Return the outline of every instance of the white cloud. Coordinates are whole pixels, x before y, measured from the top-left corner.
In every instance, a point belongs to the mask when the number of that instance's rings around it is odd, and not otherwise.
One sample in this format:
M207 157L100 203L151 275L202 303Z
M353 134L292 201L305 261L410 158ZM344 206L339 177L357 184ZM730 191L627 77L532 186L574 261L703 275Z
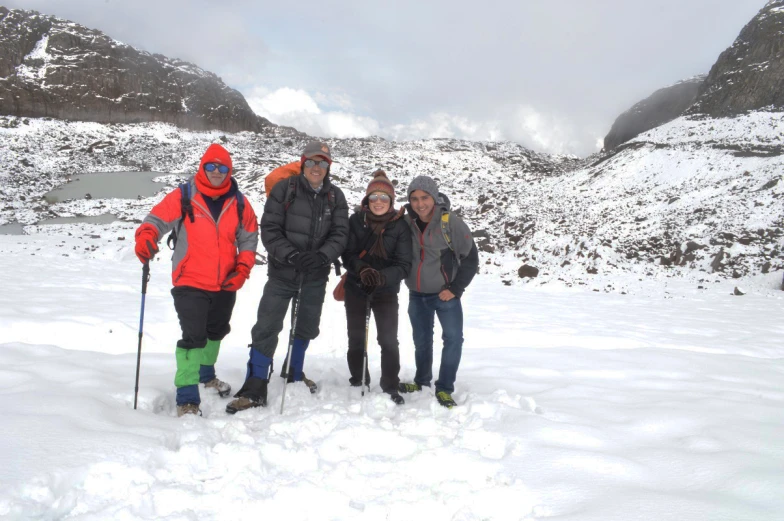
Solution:
M314 136L343 138L356 137L366 137L379 134L379 123L371 118L343 111L325 111L321 109L314 98L303 90L284 87L271 92L256 88L247 99L250 106L258 114L277 124L293 127L301 131ZM350 101L346 96L338 99L340 106L351 106ZM318 98L326 101L326 97L321 94Z
M572 153L581 146L577 128L565 118L544 114L527 105L508 107L493 117L472 119L468 117L441 112L435 112L407 123L382 124L374 118L357 114L350 110L355 105L349 97L343 94L329 96L322 93L311 95L304 90L285 87L272 91L262 87L257 87L247 95L247 100L255 112L277 124L292 127L314 136L346 138L376 135L393 140L409 140L433 138L452 138L479 141L496 141L507 140L519 142L536 151L560 154ZM346 110L324 110L325 105L335 106ZM595 150L581 150L588 154Z
M495 2L492 8L479 9L469 0L435 1L362 2L339 0L331 10L314 1L233 0L225 3L206 0L136 0L132 2L105 0L8 0L3 4L61 16L106 32L109 36L152 52L185 59L219 75L229 85L247 93L255 84L268 87L251 106L272 120L315 134L429 137L436 136L515 140L537 150L589 154L620 113L661 87L708 70L745 24L762 6L762 0L705 0L648 2L643 0L563 0L559 2ZM301 30L305 19L320 30ZM711 13L710 23L704 23L706 11Z

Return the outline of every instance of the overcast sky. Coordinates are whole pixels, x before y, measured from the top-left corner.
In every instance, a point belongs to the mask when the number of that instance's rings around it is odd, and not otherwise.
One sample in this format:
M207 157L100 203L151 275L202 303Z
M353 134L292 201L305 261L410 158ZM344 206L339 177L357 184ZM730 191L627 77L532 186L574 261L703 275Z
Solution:
M299 1L233 0L5 0L6 7L32 9L75 21L135 47L190 61L219 75L226 83L242 92L259 115L314 135L340 137L378 135L388 138L456 137L479 140L512 140L538 151L584 155L594 152L618 115L659 88L708 71L721 52L733 42L744 25L764 6L767 0L404 0L383 2L370 0Z

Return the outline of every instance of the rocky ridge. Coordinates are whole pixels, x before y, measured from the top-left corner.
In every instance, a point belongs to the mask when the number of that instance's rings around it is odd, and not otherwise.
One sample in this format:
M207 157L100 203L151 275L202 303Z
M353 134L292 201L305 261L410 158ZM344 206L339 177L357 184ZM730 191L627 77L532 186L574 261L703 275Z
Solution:
M618 117L614 122L609 133L604 138L604 150L610 150L630 140L642 133L671 121L679 116L692 105L705 78L704 75L679 82L674 85L660 89L647 98L639 102Z
M216 75L187 62L141 51L110 38L102 33L56 17L42 15L34 11L12 10L0 6L0 114L27 117L50 117L66 120L93 121L107 123L164 122L195 130L219 129L230 132L259 131L272 124L256 115L239 92L228 87Z
M741 114L753 110L784 111L784 21L784 0L770 0L760 12L743 28L738 37L730 47L722 53L711 69L700 90L697 101L689 110L689 114L701 114L716 117L723 117Z

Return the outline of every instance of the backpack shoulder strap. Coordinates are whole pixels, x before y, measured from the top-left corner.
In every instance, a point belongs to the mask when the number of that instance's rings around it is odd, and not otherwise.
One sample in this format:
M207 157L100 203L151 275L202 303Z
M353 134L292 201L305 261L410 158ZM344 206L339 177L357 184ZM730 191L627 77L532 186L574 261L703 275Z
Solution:
M297 184L297 176L290 176L288 179L288 183L287 187L286 196L284 200L284 212L287 212L290 206L294 200L296 196Z
M441 221L440 219L441 226L441 230L445 240L450 250L454 252L454 248L451 241L449 223L449 212L444 212L441 216Z
M174 250L176 246L178 236L181 230L185 218L188 217L191 223L193 223L195 218L194 219L193 207L190 196L190 183L186 182L179 185L178 187L181 194L181 217L175 228L172 230L167 239L167 244L170 249Z
M460 259L454 249L451 238L451 229L449 225L449 220L450 212L447 211L442 214L440 220L441 224L441 228L442 234L448 247L452 252L454 257L456 260L458 267L460 266Z
M187 216L192 224L194 221L194 215L193 208L190 191L191 191L189 182L179 184L179 188L181 193L181 199L182 219L184 220L186 216Z
M334 212L334 211L336 207L336 194L335 190L333 186L330 186L328 193L328 204L331 211Z
M238 190L237 191L235 196L236 198L236 202L238 217L238 228L243 228L243 218L245 206L245 198L243 194Z

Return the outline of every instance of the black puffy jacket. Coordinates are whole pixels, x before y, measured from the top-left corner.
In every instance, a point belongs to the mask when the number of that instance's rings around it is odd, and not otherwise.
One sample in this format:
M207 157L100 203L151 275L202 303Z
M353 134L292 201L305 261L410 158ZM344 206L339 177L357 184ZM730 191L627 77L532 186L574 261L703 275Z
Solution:
M369 266L380 272L385 277L385 285L375 290L380 293L398 293L401 281L407 277L412 265L412 241L409 229L401 214L386 224L382 232L383 242L388 258L384 259L367 253L362 259L358 258L363 250L369 250L376 240L371 227L366 218L366 210L361 210L354 213L349 220L350 231L348 244L342 256L342 261L348 273L346 280L346 290L361 291L361 282L358 274L363 267Z
M329 176L325 177L322 188L318 193L312 188L303 175L290 178L279 181L273 188L265 204L260 226L262 242L268 254L268 274L273 277L289 280L296 280L298 275L294 267L289 261L294 252L315 251L322 253L329 259L329 263L307 274L306 280L316 280L328 278L331 263L337 260L345 248L348 241L349 230L348 219L348 207L343 191L331 184ZM287 199L291 195L289 179L295 179L294 197L289 205ZM329 202L329 192L334 190L334 208Z

